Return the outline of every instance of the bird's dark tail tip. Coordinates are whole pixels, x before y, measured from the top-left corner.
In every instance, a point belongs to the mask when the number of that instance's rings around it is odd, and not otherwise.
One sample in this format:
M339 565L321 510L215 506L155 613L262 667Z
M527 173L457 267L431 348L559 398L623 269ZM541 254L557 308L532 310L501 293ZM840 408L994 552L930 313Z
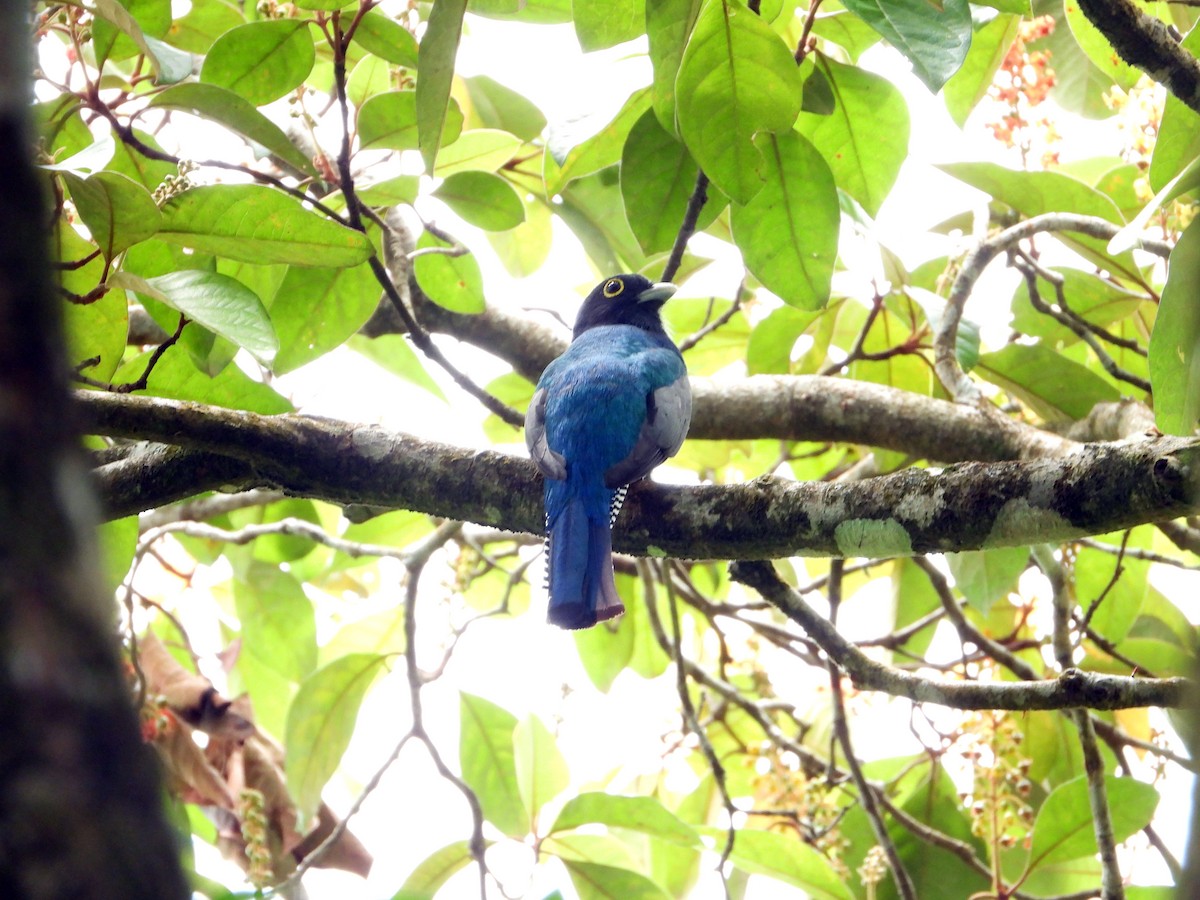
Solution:
M624 613L624 606L615 588L611 550L611 532L607 521L589 519L580 500L571 500L549 530L549 553L547 562L549 577L549 595L548 622L564 629L583 629Z

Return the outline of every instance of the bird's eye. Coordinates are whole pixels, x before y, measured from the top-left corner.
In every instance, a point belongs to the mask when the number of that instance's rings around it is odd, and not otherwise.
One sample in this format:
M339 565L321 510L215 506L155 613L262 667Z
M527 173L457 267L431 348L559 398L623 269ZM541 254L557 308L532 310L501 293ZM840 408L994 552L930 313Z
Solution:
M614 298L622 293L624 289L624 284L622 280L614 278L604 283L602 289L603 295L607 298Z

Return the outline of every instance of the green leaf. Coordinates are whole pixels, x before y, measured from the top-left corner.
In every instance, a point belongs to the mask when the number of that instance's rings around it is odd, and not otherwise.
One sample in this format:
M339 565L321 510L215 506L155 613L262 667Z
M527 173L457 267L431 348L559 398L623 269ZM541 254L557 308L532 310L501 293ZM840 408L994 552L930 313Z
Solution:
M294 145L280 128L268 119L243 97L217 85L198 83L187 83L174 86L151 97L148 106L182 110L226 126L250 141L257 143L289 164L306 173L316 174L310 159Z
M200 402L231 409L239 409L266 415L273 415L292 411L292 405L270 386L252 379L237 366L226 366L213 376L197 368L187 353L177 348L171 348L159 359L149 379L145 394L175 400ZM140 377L146 367L150 352L146 352L124 363L112 377L115 383L129 383Z
M1099 376L1043 344L1032 345L1010 344L1001 350L981 355L977 370L988 380L1000 386L1029 405L1039 416L1048 421L1073 421L1083 418L1097 403L1117 401L1120 396L1119 391Z
M550 151L544 157L544 175L546 196L557 194L572 180L599 171L620 161L628 138L635 125L650 106L650 93L648 89L641 89L632 93L610 122L595 134L572 147L563 157L551 140Z
M545 803L560 794L569 784L569 774L566 761L558 747L556 738L538 717L530 715L518 722L513 732L514 760L518 790L528 816L529 831L533 832L540 812Z
M1091 627L1114 644L1124 639L1140 612L1150 590L1147 576L1150 563L1126 556L1122 558L1114 552L1103 552L1087 547L1079 547L1076 552L1073 568L1074 572L1075 596L1085 612L1099 600L1090 620ZM1117 535L1108 539L1117 543L1111 546L1114 551L1118 550L1120 539Z
M1108 247L1109 253L1118 253L1139 246L1152 218L1166 204L1200 186L1200 156L1194 159L1181 171L1158 190L1155 195L1118 234L1110 240Z
M1048 795L1038 813L1032 832L1028 868L1032 870L1056 862L1089 856L1097 852L1093 818L1088 796L1087 776L1081 776L1057 787ZM1106 776L1104 780L1115 842L1121 843L1150 822L1159 799L1159 792L1154 786L1129 778Z
M383 207L413 203L418 195L419 185L419 179L415 176L407 176L401 175L372 184L365 185L356 191L358 198L369 205Z
M1163 290L1149 346L1149 370L1154 393L1155 420L1159 428L1166 433L1185 435L1192 434L1200 417L1200 306L1197 302L1198 289L1197 280L1200 269L1200 219L1195 219L1186 229L1171 253L1167 281Z
M119 365L125 349L128 332L128 302L123 291L110 291L89 304L66 303L62 305L66 332L69 364L73 366L90 359L99 358L98 364L87 368L83 373L97 380L110 380ZM69 224L60 219L56 224L52 237L53 256L56 262L77 263L95 251L92 244L79 235ZM87 294L101 282L106 265L99 256L76 268L60 268L57 273L59 282L64 290L81 295Z
M848 9L838 9L818 16L813 27L813 33L845 50L849 62L857 64L861 54L880 42L881 34Z
M688 40L702 5L702 0L657 0L646 5L646 24L649 41L649 53L654 73L652 85L653 108L661 126L671 134L676 134L675 93L677 75Z
M645 876L626 868L569 859L562 859L581 900L665 900L666 895L661 888Z
M103 585L110 595L119 588L129 571L137 547L139 531L137 514L117 519L112 519L97 526L96 533L101 556Z
M470 128L489 128L510 132L524 141L531 141L541 134L547 123L545 117L535 104L522 95L484 75L462 79L469 99Z
M805 891L815 900L852 900L853 895L837 876L828 860L817 850L793 835L750 829L738 830L730 858L734 865L750 874L764 875ZM703 830L717 842L718 847L724 847L725 831L709 827Z
M760 190L765 165L752 139L761 132L784 132L791 128L800 110L802 81L790 49L769 26L737 0L706 0L684 53L676 84L676 111L681 136L699 166L722 192L737 202L746 203Z
M488 231L503 231L517 226L524 220L525 210L521 198L506 180L489 172L475 171L462 171L449 176L432 194L447 204L455 213L471 224Z
M1170 181L1200 157L1200 117L1172 94L1168 93L1166 99L1148 174L1152 188L1157 192L1162 191ZM1200 29L1193 28L1184 38L1181 44L1182 49L1195 56L1200 53Z
M802 311L790 306L785 306L773 311L753 329L746 347L747 374L785 374L790 371L792 352L796 342L821 313L814 311Z
M298 200L275 189L258 185L212 185L193 188L171 199L163 208L161 239L229 259L255 263L279 263L315 267L350 267L366 261L374 251L365 235L304 209Z
M340 9L351 4L355 0L295 0L295 5L299 8L306 9L330 11Z
M572 21L572 0L470 0L469 7L471 12L482 16L536 24L564 24Z
M114 172L100 172L84 178L65 171L62 176L81 219L88 228L104 256L109 259L131 246L154 235L158 231L161 217L158 208L150 194L144 187L125 176Z
M235 28L219 37L206 56L200 76L203 82L225 88L241 96L255 106L264 105L284 96L304 81L312 69L315 59L314 45L306 21L293 19L252 22Z
M951 117L961 129L970 113L984 97L1017 34L1021 19L1019 15L998 15L974 32L970 48L962 66L945 85L943 89L944 101Z
M836 101L835 108L830 115L801 114L795 128L820 151L832 173L837 186L858 201L870 216L875 216L894 183L907 154L909 131L909 114L904 98L890 82L861 68L844 65L820 55L817 70L825 75ZM887 134L888 140L878 140L880 134Z
M595 687L606 694L618 675L627 667L633 656L636 625L627 614L615 620L615 625L608 621L590 629L574 631L573 635L581 663Z
M672 247L684 217L688 203L695 186L698 168L683 145L660 126L654 111L646 111L628 135L621 158L620 183L627 219L643 250L647 253L666 251Z
M551 215L548 206L538 198L525 201L525 221L520 225L506 232L488 232L487 238L509 274L516 278L526 277L540 268L548 256L553 237Z
M205 55L217 38L233 28L245 23L245 18L239 8L227 0L208 0L202 3L193 3L185 16L174 20L163 37L172 45L188 52L199 55Z
M477 795L485 818L510 837L522 837L528 833L528 818L521 799L516 772L513 738L517 720L511 713L480 697L460 692L460 765L463 779Z
M988 194L1027 217L1066 210L1082 215L1096 216L1118 225L1124 224L1120 211L1114 202L1089 185L1063 173L1048 171L1016 171L991 163L973 162L944 164L937 166L954 177ZM1055 236L1064 243L1101 267L1137 282L1143 280L1130 254L1109 255L1105 241L1061 231Z
M352 39L370 53L390 63L408 68L416 68L418 59L418 46L416 40L409 30L377 9L372 9L361 17Z
M453 875L467 866L472 860L470 841L460 841L445 846L434 852L418 865L405 881L398 895L393 899L413 897L433 897Z
M288 789L302 820L310 820L321 804L321 791L337 768L354 732L360 706L367 691L387 661L387 656L372 654L350 654L333 661L304 680L293 700L287 716L285 770Z
M445 178L457 172L469 170L495 172L511 160L522 143L520 139L506 132L489 129L465 131L453 144L448 145L440 154L433 174Z
M482 277L478 264L473 255L469 253L453 256L442 253L425 253L413 259L413 273L420 287L435 303L453 312L472 314L482 312L485 307ZM427 232L423 232L417 243L417 249L450 247L447 243Z
M413 90L385 92L368 98L359 109L357 123L360 146L364 149L417 149L419 145L417 122L417 97ZM442 138L446 144L458 139L462 125L462 114L456 103L451 102L443 124Z
M634 39L646 32L646 3L642 0L574 0L572 7L575 30L581 49L585 52L603 49Z
M279 350L272 369L277 375L291 371L323 355L341 344L357 331L370 317L379 303L379 286L369 265L361 265L351 268L289 268L271 303L270 314L279 338Z
M969 603L986 616L994 602L1006 596L1011 591L1016 589L1018 578L1028 565L1029 551L1027 547L1009 547L987 550L946 554L946 560L954 577L955 585Z
M925 0L846 0L845 6L864 20L912 63L915 75L935 94L959 69L967 55L972 37L971 15L967 0L947 0L936 5Z
M117 145L113 156L107 165L106 169L126 176L140 184L152 193L167 177L177 173L178 169L176 164L147 157L122 141ZM134 133L136 138L155 150L162 150L154 137L135 128Z
M429 374L421 359L409 344L407 336L399 334L384 334L373 338L357 335L352 336L347 343L349 347L388 371L426 390L439 399L446 403L446 397L437 383Z
M678 817L666 809L658 799L646 796L621 796L598 792L587 792L576 795L564 806L548 833L553 834L595 823L618 828L623 828L660 838L674 844L690 847L699 846L699 837L695 830L681 821Z
M237 669L251 696L257 722L274 734L283 734L294 684L304 680L315 668L317 659L316 628L312 604L295 578L273 566L257 563L248 568L245 579L234 580L235 611L241 624Z
M733 205L731 219L734 240L741 251L747 267L762 284L792 306L808 310L819 309L827 302L837 249L840 212L834 179L822 156L807 140L794 132L777 135L763 135L756 143L763 150L765 182L761 190L743 206Z
M1067 2L1063 6L1066 21L1077 44L1091 62L1105 77L1125 90L1131 89L1138 81L1141 76L1141 71L1122 60L1108 40L1087 17L1077 3Z
M447 113L457 51L462 29L466 0L439 0L431 9L426 29L418 50L416 108L420 150L427 172L433 172L439 148L443 142L442 133Z
M115 273L109 281L115 285L145 294L171 307L209 330L234 342L269 366L279 346L271 320L259 297L238 280L216 272L195 269L178 271L145 280L127 273Z
M346 95L351 104L356 108L361 108L370 97L386 93L392 85L391 65L377 56L369 54L356 64L347 79L346 86Z
M94 50L98 68L108 59L127 59L140 51L148 58L156 74L161 74L162 67L154 46L163 46L158 42L151 43L147 35L161 35L171 23L171 9L168 0L92 0L91 9L96 16L93 26Z

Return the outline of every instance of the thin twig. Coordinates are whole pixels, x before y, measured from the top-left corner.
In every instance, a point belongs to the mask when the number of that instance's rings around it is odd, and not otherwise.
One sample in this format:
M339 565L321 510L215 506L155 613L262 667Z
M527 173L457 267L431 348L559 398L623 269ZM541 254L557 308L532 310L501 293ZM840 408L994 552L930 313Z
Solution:
M662 280L668 282L672 280L680 267L687 243L695 232L701 210L707 201L709 180L703 171L698 171L693 191L689 199L681 226L677 234L662 275Z

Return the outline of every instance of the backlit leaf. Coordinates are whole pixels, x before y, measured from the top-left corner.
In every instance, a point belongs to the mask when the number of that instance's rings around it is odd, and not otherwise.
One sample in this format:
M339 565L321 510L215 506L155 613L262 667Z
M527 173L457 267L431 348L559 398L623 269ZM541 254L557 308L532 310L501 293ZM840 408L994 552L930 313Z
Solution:
M914 73L935 94L960 67L966 57L972 38L971 16L967 0L949 0L936 4L921 0L846 0L845 6L869 24L912 63Z
M372 247L365 235L307 210L295 199L275 189L258 185L213 185L193 188L173 198L164 205L160 239L230 259L254 263L274 263L318 267L348 267L364 262L372 254Z
M528 833L528 821L518 788L513 741L513 734L517 724L515 716L489 701L462 691L460 695L460 765L463 779L476 793L486 819L508 836L521 837Z
M1039 810L1034 824L1029 855L1029 867L1033 869L1057 862L1089 856L1097 852L1093 818L1088 796L1087 776L1081 776L1059 786L1049 794ZM1150 822L1159 799L1158 791L1151 785L1133 779L1108 776L1104 779L1115 841L1120 843Z
M109 259L134 244L153 236L158 231L161 217L157 206L145 187L118 173L102 171L84 178L69 172L61 173L80 217L105 256Z
M1163 290L1149 346L1149 361L1151 381L1154 389L1155 422L1165 433L1186 435L1192 433L1200 416L1200 304L1196 303L1200 268L1200 218L1188 226L1171 253L1167 282Z
M761 132L782 132L791 128L800 110L801 80L790 49L770 27L737 0L706 0L684 53L676 84L676 110L681 136L696 161L717 187L732 199L745 204L761 188L765 165L752 139Z
M321 791L336 770L353 734L360 706L367 691L389 657L373 654L351 654L342 657L317 671L302 682L288 712L285 744L286 748L285 769L289 791L303 819L313 816L321 803Z
M416 101L416 111L420 148L427 172L432 172L439 149L443 142L442 134L449 102L455 62L467 0L439 0L431 8L426 29L418 50Z
M236 27L219 37L206 56L200 76L203 82L225 88L241 96L255 106L264 105L285 95L301 83L312 69L315 58L314 44L305 20L281 19L252 22Z

